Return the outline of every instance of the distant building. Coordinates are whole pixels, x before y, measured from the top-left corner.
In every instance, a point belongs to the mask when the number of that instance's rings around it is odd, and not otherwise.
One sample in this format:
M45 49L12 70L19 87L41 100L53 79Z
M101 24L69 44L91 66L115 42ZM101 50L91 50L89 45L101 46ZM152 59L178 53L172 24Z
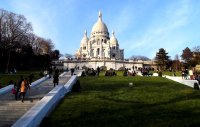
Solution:
M87 34L86 30L80 44L80 47L76 53L76 58L60 59L60 61L54 61L55 65L59 65L63 64L63 69L78 68L88 67L89 68L97 69L97 67L103 67L103 68L119 70L126 68L132 69L136 70L157 68L154 61L149 60L149 61L136 60L132 60L124 59L124 50L119 48L119 43L113 31L111 36L112 37L110 37L107 26L106 25L103 21L101 12L99 12L98 21L94 24L89 38L88 39Z
M87 32L85 31L84 35L81 41L80 47L77 52L75 56L79 59L88 59L86 60L94 59L92 60L99 59L110 59L123 60L124 58L124 50L119 48L119 44L114 32L112 32L111 38L109 35L108 29L105 23L103 22L102 18L102 14L103 13L99 12L98 20L97 21L93 26L90 36L90 38L87 37Z

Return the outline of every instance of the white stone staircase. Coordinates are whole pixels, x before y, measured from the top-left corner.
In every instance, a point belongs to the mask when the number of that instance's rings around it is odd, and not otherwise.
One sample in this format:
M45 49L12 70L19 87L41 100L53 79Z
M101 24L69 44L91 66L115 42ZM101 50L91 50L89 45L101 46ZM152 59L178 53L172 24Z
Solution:
M28 101L26 99L23 104L19 99L18 101L12 100L0 100L0 127L9 127L18 119L27 111L35 104L40 100L38 99L35 99L33 100Z
M48 79L43 82L41 82L37 85L33 86L30 91L28 91L26 96L25 97L24 103L21 102L21 100L17 100L17 102L14 98L14 95L9 92L4 94L0 94L0 127L9 127L11 126L32 107L43 98L44 94L45 95L54 88L53 83L53 79L51 78L52 79ZM59 78L59 85L63 85L69 80L71 76L66 75L64 76Z

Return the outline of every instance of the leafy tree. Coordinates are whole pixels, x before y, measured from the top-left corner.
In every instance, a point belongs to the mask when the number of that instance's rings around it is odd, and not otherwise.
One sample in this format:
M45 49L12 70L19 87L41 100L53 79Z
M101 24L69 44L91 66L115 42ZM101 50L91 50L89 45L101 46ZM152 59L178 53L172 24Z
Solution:
M191 50L187 47L183 50L183 51L181 56L183 60L187 63L192 60L193 54Z
M156 53L156 57L155 58L156 62L160 69L161 70L166 69L167 64L169 60L169 56L167 54L169 53L165 53L167 52L162 48L161 49L160 47L159 52Z
M51 59L58 60L60 56L61 55L59 50L54 50L51 54Z
M197 46L193 48L193 53L194 55L193 56L193 60L197 63L195 64L200 64L200 46Z

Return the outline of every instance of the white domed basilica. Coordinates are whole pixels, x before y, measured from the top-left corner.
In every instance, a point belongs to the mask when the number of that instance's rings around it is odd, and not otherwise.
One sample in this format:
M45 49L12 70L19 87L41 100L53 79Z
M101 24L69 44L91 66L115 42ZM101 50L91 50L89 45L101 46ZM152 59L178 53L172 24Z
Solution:
M89 39L85 30L83 37L81 41L80 47L76 53L76 59L70 58L72 59L66 59L60 62L63 63L63 69L76 68L81 68L86 67L96 69L99 67L106 68L107 70L112 69L119 70L123 68L129 68L129 69L133 68L137 70L137 69L142 68L148 68L153 66L155 65L151 62L153 61L148 61L134 60L124 59L124 50L119 48L119 43L113 31L111 36L110 36L106 25L103 21L101 12L99 12L98 19L96 23L94 25L90 34L90 35Z
M79 59L91 60L90 59L98 60L96 59L108 59L119 60L123 60L124 58L124 50L119 48L119 44L117 39L115 36L114 32L112 32L111 38L109 35L108 29L106 25L103 21L101 12L99 12L98 20L97 21L94 25L91 32L90 37L89 39L87 36L87 32L85 31L83 38L82 38L80 47L77 52L75 56Z

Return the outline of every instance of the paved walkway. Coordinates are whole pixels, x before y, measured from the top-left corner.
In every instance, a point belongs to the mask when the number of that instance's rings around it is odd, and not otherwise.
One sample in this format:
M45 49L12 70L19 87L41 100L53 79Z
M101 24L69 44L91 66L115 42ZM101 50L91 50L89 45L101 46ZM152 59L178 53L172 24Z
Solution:
M21 102L21 100L17 100L17 102L14 98L14 96L11 92L1 95L0 96L0 127L9 127L25 113L43 97L54 88L53 82L53 78L49 79L47 79L47 80L31 88L31 90L27 92L27 94L25 97L24 103ZM59 78L59 85L63 85L67 83L67 82L70 78L71 77L70 72L69 72L64 75L60 77Z
M189 79L185 80L187 79L182 79L182 77L174 76L163 76L169 79L180 83L188 86L194 88L194 83L197 83L198 85L198 81L196 80L187 80Z

